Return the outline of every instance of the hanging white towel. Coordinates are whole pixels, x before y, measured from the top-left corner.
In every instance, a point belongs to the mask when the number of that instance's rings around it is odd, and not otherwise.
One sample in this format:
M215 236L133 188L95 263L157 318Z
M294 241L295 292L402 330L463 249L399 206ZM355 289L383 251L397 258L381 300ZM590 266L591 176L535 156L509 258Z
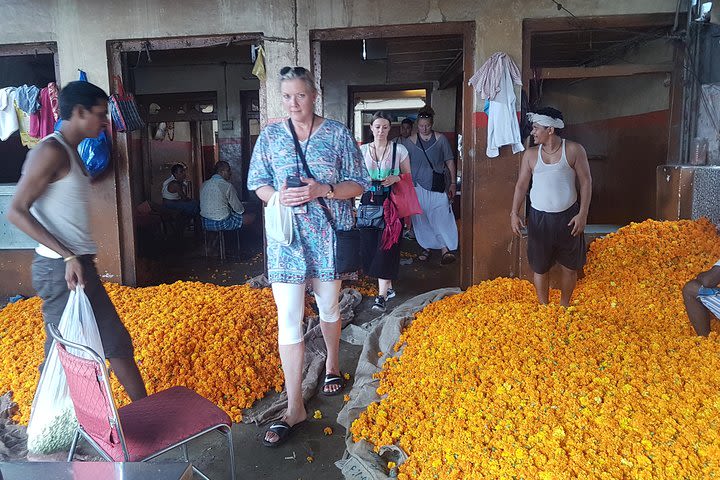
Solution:
M499 90L495 97L489 101L488 119L488 132L486 153L488 157L493 158L499 156L499 147L506 145L512 145L512 150L513 154L524 151L521 141L520 133L517 115L515 106L516 100L511 74L509 68L504 68Z
M7 140L11 135L19 129L19 125L15 104L17 95L15 87L7 87L0 90L0 140L3 141Z
M481 66L468 82L481 96L481 98L493 100L500 91L503 80L505 70L509 71L513 82L518 85L522 85L519 69L511 57L502 52L496 52Z

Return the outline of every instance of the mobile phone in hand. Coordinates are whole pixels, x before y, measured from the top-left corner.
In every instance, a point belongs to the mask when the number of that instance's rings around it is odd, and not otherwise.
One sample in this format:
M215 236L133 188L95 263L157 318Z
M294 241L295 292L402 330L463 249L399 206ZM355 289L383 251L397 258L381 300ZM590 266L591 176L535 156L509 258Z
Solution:
M307 185L306 183L302 182L301 177L295 175L293 176L288 176L286 180L286 184L288 188L295 188L302 187Z
M306 183L302 182L301 177L296 175L286 177L286 184L288 188L295 188L302 187L307 185ZM303 214L307 213L307 205L301 205L293 207L293 212L296 214Z

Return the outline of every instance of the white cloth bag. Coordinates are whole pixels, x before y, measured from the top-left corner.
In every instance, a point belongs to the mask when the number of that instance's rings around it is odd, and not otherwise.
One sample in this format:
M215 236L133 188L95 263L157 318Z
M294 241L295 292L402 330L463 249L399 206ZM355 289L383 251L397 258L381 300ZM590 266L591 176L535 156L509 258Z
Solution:
M275 192L269 200L267 205L264 209L265 221L265 228L268 242L278 243L284 246L291 245L293 238L293 229L294 215L292 209L281 204L279 192Z
M54 341L47 357L38 385L32 406L31 414L27 430L29 451L38 454L46 454L69 449L78 424L69 392L67 380ZM75 291L71 291L67 304L59 322L58 329L64 339L89 347L104 359L105 355L97 325L90 302L82 287L78 286ZM89 357L84 352L70 348L69 353L85 358Z

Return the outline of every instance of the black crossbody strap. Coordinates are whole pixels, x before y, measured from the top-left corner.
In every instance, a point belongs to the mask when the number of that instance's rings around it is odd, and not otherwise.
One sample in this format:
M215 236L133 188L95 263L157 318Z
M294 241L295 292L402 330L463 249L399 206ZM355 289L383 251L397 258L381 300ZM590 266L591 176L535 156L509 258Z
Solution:
M315 179L315 177L310 170L307 162L305 153L302 149L291 119L288 119L288 125L294 141L296 152L302 162L307 178ZM320 197L317 198L327 219L333 230L337 230L334 220L331 215L327 204L326 203L324 198ZM310 139L308 136L308 143ZM312 134L311 130L310 134Z
M440 172L436 172L433 165L430 160L427 154L419 133L417 135L417 142L420 146L423 151L424 154L429 165L434 173L442 173Z
M396 164L396 158L397 144L398 143L394 142L393 143L392 163L390 174L392 175L395 170Z

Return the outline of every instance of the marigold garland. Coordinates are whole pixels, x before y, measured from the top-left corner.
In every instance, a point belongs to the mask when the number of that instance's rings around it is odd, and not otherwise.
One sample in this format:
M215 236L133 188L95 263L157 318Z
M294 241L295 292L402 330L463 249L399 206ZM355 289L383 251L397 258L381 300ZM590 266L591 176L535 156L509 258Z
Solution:
M104 285L133 339L136 359L150 394L179 384L189 387L218 405L238 423L242 418L242 411L271 389L281 391L283 379L277 347L277 329L276 308L270 289L253 289L246 285L226 287L196 282L177 282L171 285L141 288L131 288L109 283ZM26 425L39 375L37 368L42 361L44 338L40 299L32 298L9 305L0 312L0 392L12 390L20 410L14 419ZM114 376L111 384L119 405L127 404L129 400ZM312 313L307 302L306 313Z
M536 478L540 479L605 478L720 478L720 329L715 321L709 339L695 337L683 308L681 286L720 258L720 241L714 225L705 219L697 221L662 222L648 221L630 226L592 243L585 277L578 284L571 308L557 306L558 292L554 292L554 305L538 306L531 283L514 278L488 281L426 307L402 335L395 348L404 347L402 355L385 360L377 392L385 397L372 405L351 425L354 440L366 439L376 446L399 444L410 456L399 468L398 479Z

